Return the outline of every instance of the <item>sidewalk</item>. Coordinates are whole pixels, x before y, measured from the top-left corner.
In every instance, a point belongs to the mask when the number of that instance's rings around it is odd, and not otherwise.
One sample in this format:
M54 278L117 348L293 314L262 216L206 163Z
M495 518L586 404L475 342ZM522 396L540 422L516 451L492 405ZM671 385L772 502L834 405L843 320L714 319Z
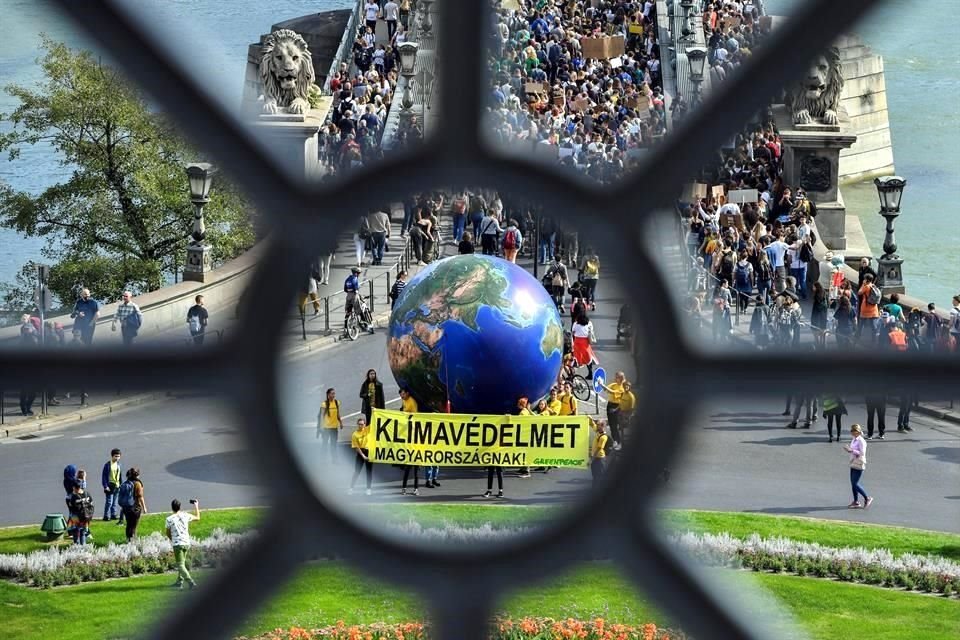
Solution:
M700 316L702 330L701 335L704 344L709 344L713 350L723 351L726 345L740 350L744 347L762 351L757 345L755 336L750 333L751 318L756 306L752 303L738 321L733 309L731 311L732 330L728 343L713 342L712 325L712 311L709 304L705 304ZM915 412L954 424L960 425L960 404L947 400L924 400L920 405L914 408ZM814 351L814 336L809 324L812 310L812 299L799 301L802 311L802 325L799 351ZM826 341L826 350L835 353L838 349L833 334L828 333ZM821 270L821 284L824 284L824 272ZM677 258L679 259L682 248L677 248ZM686 281L681 284L686 292ZM829 315L833 310L827 310Z
M285 354L289 356L329 348L339 340L342 327L345 296L342 292L343 284L356 262L352 231L340 235L330 273L329 284L318 286L317 296L321 306L319 315L314 315L312 305L308 300L305 322L301 322L295 301L291 301L284 326ZM0 427L0 438L18 437L105 415L127 407L162 401L170 395L166 390L119 394L100 391L91 394L87 406L81 407L79 391L74 389L70 399L64 399L65 391L58 393L61 404L48 407L47 415L41 416L41 398L39 394L33 406L34 416L22 416L19 409L19 390L0 391L2 402L2 423ZM392 238L382 266L369 266L371 256L367 254L361 277L361 291L371 302L375 320L379 324L387 320L389 308L388 292L396 276L398 264L405 255L407 237L401 238L399 232L403 217L403 206L395 203L391 208ZM201 348L216 345L220 338L227 339L236 332L240 324L235 307L209 308L210 319L203 347L194 347L186 326L144 336L142 344L163 344L180 347ZM420 268L412 261L408 279ZM326 308L329 308L329 328L325 320ZM374 295L370 295L372 282Z

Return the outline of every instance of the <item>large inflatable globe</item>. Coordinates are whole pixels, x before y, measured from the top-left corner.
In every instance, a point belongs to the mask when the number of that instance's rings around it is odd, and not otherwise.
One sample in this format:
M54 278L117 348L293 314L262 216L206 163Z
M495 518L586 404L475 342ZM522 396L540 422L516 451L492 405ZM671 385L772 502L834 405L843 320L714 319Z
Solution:
M522 268L496 257L480 255L461 255L434 262L419 273L407 284L391 315L388 343L390 366L399 386L408 388L422 410L444 412L448 396L453 413L508 414L514 411L518 397L527 396L532 402L548 393L557 376L562 360L563 328L555 305L543 286Z

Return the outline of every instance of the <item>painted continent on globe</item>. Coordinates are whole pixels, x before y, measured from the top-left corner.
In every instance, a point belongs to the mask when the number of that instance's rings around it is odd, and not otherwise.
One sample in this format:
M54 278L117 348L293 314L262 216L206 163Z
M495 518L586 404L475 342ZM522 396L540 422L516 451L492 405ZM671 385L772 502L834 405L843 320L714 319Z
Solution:
M532 402L545 395L556 380L562 360L563 329L557 309L541 284L519 266L496 257L474 254L447 258L430 264L407 284L391 315L388 342L388 352L391 369L399 385L409 389L423 411L444 411L448 395L453 413L508 414L514 412L518 397L527 396Z

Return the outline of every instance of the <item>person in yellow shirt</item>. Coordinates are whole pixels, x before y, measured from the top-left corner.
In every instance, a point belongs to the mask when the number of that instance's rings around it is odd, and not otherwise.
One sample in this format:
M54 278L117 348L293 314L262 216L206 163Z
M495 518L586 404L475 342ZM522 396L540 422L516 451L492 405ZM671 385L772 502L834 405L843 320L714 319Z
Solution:
M561 406L559 415L563 416L572 415L577 415L578 411L578 406L577 401L572 391L572 386L570 382L565 382L562 388L562 392L558 396Z
M533 415L529 407L529 399L526 397L520 397L517 402L517 415L524 416ZM531 478L529 467L522 467L518 469L518 477L523 478ZM498 475L499 477L499 470Z
M419 466L413 465L404 465L404 471L401 491L401 495L406 495L409 475L411 470L413 471L414 481L413 495L419 496ZM409 413L418 413L418 404L407 388L401 388L399 393L402 403L402 411Z
M620 420L620 405L624 392L623 386L626 381L625 374L622 370L615 374L615 380L609 385L603 384L602 386L608 395L606 412L612 438L614 442L613 449L618 451L621 447Z
M316 435L318 439L323 435L322 447L328 450L331 463L336 462L336 449L339 430L343 428L339 401L336 398L335 388L328 388L326 392L326 396L317 417L317 431Z
M365 418L361 416L357 421L357 427L351 438L351 446L356 455L354 472L351 481L348 493L352 494L354 485L359 476L362 469L366 467L366 496L371 495L372 475L372 470L373 466L369 456L369 447L368 443L369 435L369 425L367 425Z
M625 432L627 428L631 426L636 408L636 399L632 389L632 384L628 381L624 381L623 386L623 392L620 405L620 418L619 420L621 431Z
M551 415L562 415L562 403L560 399L556 388L551 388L547 402L547 407Z
M601 419L596 421L591 420L591 424L595 430L596 433L591 451L591 471L594 487L599 483L605 470L606 447L608 441L608 437L605 432L605 421Z

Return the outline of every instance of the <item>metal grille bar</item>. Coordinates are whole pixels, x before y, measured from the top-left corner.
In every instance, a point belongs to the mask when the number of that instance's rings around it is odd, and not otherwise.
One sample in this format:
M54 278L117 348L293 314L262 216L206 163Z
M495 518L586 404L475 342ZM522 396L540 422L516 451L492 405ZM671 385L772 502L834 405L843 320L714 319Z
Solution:
M650 524L654 467L643 462L647 454L668 462L680 445L681 430L655 427L685 424L690 410L686 389L693 378L718 394L756 384L768 389L814 389L827 365L833 386L859 390L890 383L891 360L862 356L795 356L786 376L773 359L694 353L683 343L674 309L647 316L640 340L645 359L636 366L648 381L641 399L651 428L644 428L645 452L631 446L601 492L542 531L491 552L430 551L379 538L317 500L295 465L279 419L275 354L280 346L282 318L255 312L251 295L243 303L244 326L235 338L244 350L227 345L198 357L154 352L85 354L91 387L129 388L179 383L222 393L236 406L249 445L272 474L260 479L272 498L260 543L153 631L154 638L227 637L249 612L275 593L319 544L375 576L419 589L430 603L439 637L451 640L483 638L494 595L503 586L549 577L587 558L595 538L594 512L610 514L604 525L609 549L639 587L698 638L759 638L758 631L717 600L676 557L660 545ZM625 272L646 274L623 283L632 299L670 300L641 238L640 220L671 201L706 150L714 148L781 87L782 78L798 76L805 62L876 4L870 0L811 0L732 80L724 84L653 155L636 175L603 191L555 171L493 153L482 144L484 38L491 10L485 0L460 0L442 3L439 54L458 52L459 67L451 61L441 66L441 132L411 156L392 156L375 169L380 192L364 188L374 171L366 168L323 188L296 183L263 153L249 132L203 91L197 80L180 67L137 16L113 0L92 4L58 0L59 7L108 49L131 77L136 78L200 145L210 151L257 203L268 223L282 222L252 286L259 308L281 308L294 296L305 251L296 238L331 236L352 214L335 208L348 201L359 210L383 198L438 184L486 182L533 199L568 219L592 219L609 257ZM14 383L25 376L55 382L68 378L72 354L6 353L0 355L0 384ZM957 360L897 358L898 386L937 392L952 390L960 374ZM287 529L284 516L295 508L302 516L299 529Z

